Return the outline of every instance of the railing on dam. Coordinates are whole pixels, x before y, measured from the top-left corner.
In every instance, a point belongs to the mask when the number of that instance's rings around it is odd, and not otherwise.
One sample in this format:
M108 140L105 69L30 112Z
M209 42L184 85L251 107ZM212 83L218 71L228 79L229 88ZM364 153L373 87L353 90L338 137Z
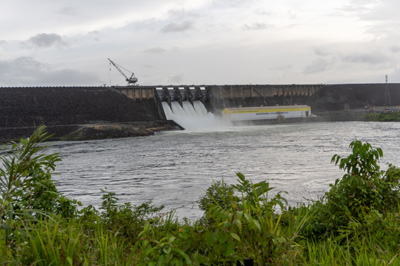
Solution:
M145 100L154 99L155 87L149 86L114 86L112 88L120 92L129 98L135 100Z
M214 98L224 99L245 98L259 98L289 96L311 96L317 92L321 88L326 85L320 84L312 84L298 85L295 84L291 85L218 85L196 86L192 85L170 86L117 86L113 88L119 91L128 97L134 100L144 100L153 99L157 96L162 100L166 100L170 101L188 98L199 98L204 99L213 97ZM162 90L162 94L158 93Z
M298 85L292 84L294 85L235 85L213 86L209 86L209 88L212 92L213 97L224 99L222 98L246 98L261 97L300 96L311 96L317 92L321 88L326 85Z

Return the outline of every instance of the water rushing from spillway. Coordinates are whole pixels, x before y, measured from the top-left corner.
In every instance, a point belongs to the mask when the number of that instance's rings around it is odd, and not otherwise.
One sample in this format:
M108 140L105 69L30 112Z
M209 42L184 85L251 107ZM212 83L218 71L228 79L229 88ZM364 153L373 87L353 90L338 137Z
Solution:
M165 100L162 104L167 120L173 120L185 129L187 130L200 129L221 127L230 125L230 122L225 120L221 117L216 116L212 113L207 111L207 110L201 101L193 101L193 105L188 101L182 101L182 107L179 102L175 101L171 101L171 107Z
M101 205L101 189L105 188L116 193L122 202L130 202L136 206L152 198L155 204L164 204L168 209L176 208L179 216L194 219L201 217L201 212L198 208L196 202L214 180L224 180L229 183L236 183L236 172L241 172L249 179L255 182L266 180L275 188L271 193L278 191L287 191L285 196L292 205L307 199L316 199L329 189L329 185L345 173L330 162L334 154L346 155L350 153L349 144L355 139L369 142L375 147L381 147L385 155L379 163L384 169L389 162L400 167L400 159L398 145L400 141L400 123L392 122L383 123L375 122L332 122L328 123L309 123L236 127L225 127L163 132L147 137L69 142L51 142L48 153L59 152L62 160L58 162L55 176L57 188L67 196L80 200L84 206L91 204L97 207Z

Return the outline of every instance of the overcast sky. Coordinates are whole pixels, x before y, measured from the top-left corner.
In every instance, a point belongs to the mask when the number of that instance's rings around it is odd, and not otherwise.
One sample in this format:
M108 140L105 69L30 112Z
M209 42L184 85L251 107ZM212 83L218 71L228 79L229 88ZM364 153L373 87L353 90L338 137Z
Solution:
M0 14L0 86L81 85L125 85L124 79L109 62L107 58L134 72L140 85L221 84L272 84L331 83L383 83L387 74L390 82L400 82L400 0L394 0L210 0L14 0L2 2Z

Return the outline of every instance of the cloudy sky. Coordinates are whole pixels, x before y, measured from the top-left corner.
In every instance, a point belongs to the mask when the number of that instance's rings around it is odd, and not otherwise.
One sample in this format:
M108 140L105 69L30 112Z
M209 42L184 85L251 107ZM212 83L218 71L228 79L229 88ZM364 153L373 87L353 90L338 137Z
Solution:
M125 85L124 79L109 62L107 58L134 72L140 85L219 84L290 84L313 83L383 83L387 74L390 82L400 82L400 1L396 0L242 0L74 0L14 0L3 1L0 11L0 86L81 85Z

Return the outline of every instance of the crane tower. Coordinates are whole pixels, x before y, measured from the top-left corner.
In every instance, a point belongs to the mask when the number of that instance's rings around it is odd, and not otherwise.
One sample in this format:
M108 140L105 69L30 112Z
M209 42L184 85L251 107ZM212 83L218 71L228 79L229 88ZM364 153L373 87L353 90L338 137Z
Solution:
M127 81L127 85L137 85L135 84L139 81L138 80L135 76L134 73L123 67L113 62L112 60L108 58L108 59L113 66L117 69L120 74L124 76L126 81ZM121 69L121 68L130 73L130 77L128 79L128 77Z

